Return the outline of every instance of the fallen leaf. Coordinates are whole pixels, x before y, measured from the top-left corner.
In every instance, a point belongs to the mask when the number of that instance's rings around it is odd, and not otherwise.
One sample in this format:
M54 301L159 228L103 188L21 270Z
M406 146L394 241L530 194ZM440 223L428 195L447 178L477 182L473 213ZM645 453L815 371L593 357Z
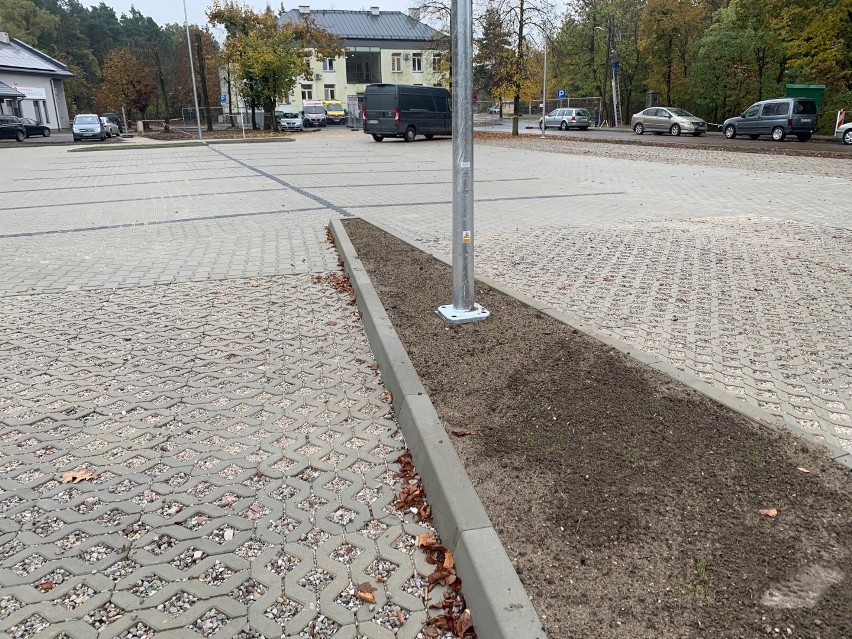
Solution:
M356 592L355 594L356 598L362 601L369 603L376 603L376 598L372 593L368 592Z
M371 582L364 582L362 583L356 584L356 591L363 593L372 593L376 591L376 588L372 586Z
M475 430L451 430L451 434L458 437L473 436L477 436L481 435L481 431Z
M764 509L758 510L759 514L767 516L771 518L775 518L776 517L778 513L777 509L773 508L769 508L771 509Z
M337 322L333 320L329 320L325 322L325 325L330 326L336 326L337 324Z
M381 577L381 576L375 578L377 583L384 583L388 580L387 579L386 577Z
M465 609L461 615L456 621L454 625L454 632L458 638L462 638L468 630L472 628L473 624L469 609Z
M423 532L417 537L416 544L419 547L429 547L435 545L437 541L436 537L427 532Z
M443 564L443 568L448 570L454 568L454 558L452 552L446 549Z
M383 400L387 403L391 404L393 400L393 396L391 391L386 391L383 396Z
M77 470L64 472L60 477L60 482L64 484L67 483L78 483L84 480L92 480L97 478L99 475L90 469L83 468Z
M46 581L41 583L39 587L41 591L46 592L52 590L55 586L53 582L50 581Z
M375 362L367 367L371 369L372 370L378 370L378 366Z
M798 467L797 470L803 473L809 473L812 472L808 469L804 467Z

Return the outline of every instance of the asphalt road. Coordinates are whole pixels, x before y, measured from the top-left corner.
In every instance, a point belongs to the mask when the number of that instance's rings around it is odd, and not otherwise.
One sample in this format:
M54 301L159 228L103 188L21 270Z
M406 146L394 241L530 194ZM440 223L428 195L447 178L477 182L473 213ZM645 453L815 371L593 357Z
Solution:
M747 137L739 137L728 141L721 132L709 132L699 137L688 135L675 136L646 133L640 137L627 127L615 128L592 128L585 131L575 130L564 131L548 128L545 136L552 136L601 141L623 141L638 144L727 147L745 151L775 151L783 148L785 154L804 152L808 154L826 152L845 153L852 159L852 145L844 145L840 141L828 136L820 136L803 143L792 137L780 142L775 142L768 138L752 140ZM477 118L475 125L476 131L510 132L512 128L511 118L484 120ZM535 120L522 120L519 124L519 133L526 135L542 135Z

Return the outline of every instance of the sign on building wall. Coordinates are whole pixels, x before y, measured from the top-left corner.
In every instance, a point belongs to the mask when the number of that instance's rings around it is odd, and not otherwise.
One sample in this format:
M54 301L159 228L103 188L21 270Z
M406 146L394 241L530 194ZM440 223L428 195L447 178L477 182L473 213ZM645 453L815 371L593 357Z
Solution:
M47 100L46 90L43 88L26 87L17 85L15 85L15 89L25 95L26 99L35 100Z

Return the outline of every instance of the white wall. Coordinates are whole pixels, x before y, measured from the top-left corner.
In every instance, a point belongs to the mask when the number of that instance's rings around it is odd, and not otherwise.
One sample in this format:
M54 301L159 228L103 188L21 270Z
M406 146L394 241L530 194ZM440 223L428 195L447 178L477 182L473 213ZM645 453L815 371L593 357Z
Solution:
M20 104L22 117L41 119L42 123L47 124L54 130L70 128L68 112L65 98L64 87L61 80L54 80L48 76L2 72L0 76L0 81L12 87L30 87L43 90L46 97L37 99L41 113L41 118L36 117L38 116L34 99L24 99Z

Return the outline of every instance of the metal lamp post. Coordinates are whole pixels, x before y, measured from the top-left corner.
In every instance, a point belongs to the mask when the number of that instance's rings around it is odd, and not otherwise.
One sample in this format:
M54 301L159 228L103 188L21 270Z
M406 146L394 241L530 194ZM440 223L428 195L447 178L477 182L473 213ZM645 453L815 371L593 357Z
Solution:
M452 101L453 171L453 267L453 304L438 306L437 314L448 323L458 324L478 321L490 317L490 312L474 302L474 209L473 186L473 102L472 62L473 52L472 27L472 0L453 0L452 9L453 24L452 43L453 64L452 75L453 82Z
M547 34L544 32L544 52L543 75L542 100L542 116L541 137L546 138L546 97L547 75L547 55L548 41Z
M183 5L185 17L185 25L190 65L191 69L191 75L193 90L194 103L196 115L198 133L199 141L203 142L203 138L200 121L200 112L198 100L192 53L190 39L190 35L188 23L188 19L186 5L186 0L183 0Z

